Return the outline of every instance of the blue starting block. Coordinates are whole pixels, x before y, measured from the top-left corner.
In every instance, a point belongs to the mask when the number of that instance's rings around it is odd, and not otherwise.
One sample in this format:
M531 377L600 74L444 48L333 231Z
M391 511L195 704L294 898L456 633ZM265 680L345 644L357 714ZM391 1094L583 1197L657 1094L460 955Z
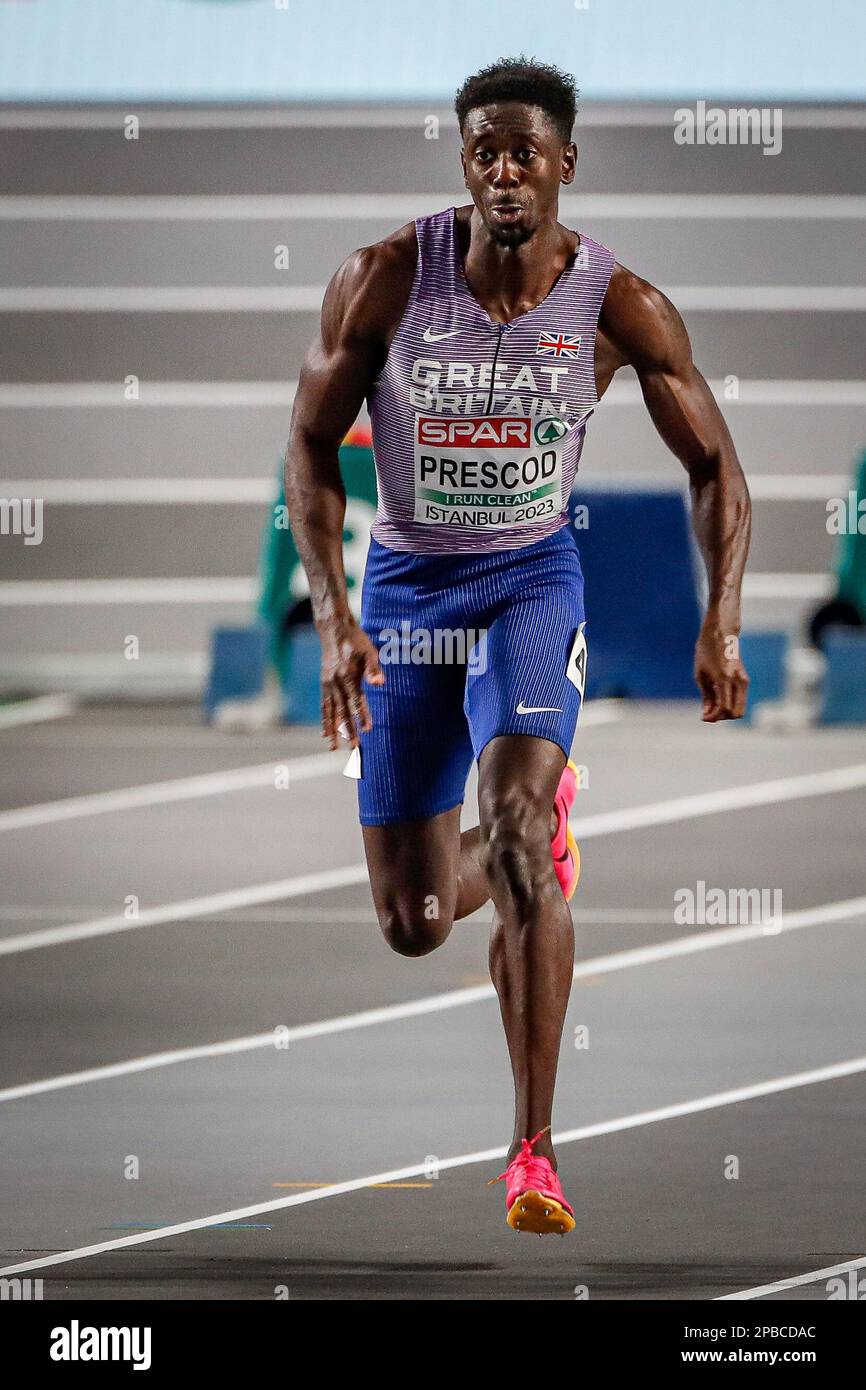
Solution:
M786 675L789 634L784 631L767 630L742 633L740 640L741 657L749 677L749 691L745 722L751 722L758 705L766 701L779 701L784 697L787 683Z
M574 527L584 575L588 649L586 696L698 700L699 696L693 675L694 649L701 622L689 519L684 497L679 490L644 492L579 488L569 503L573 525L578 506L586 510L587 525Z
M228 701L251 699L261 694L264 687L268 652L268 629L263 626L221 627L214 630L212 635L210 671L203 702L206 716L212 718L217 707Z
M866 724L866 629L854 629L835 627L828 629L824 641L824 652L827 662L824 682L823 703L819 718L822 724Z
M292 626L285 647L285 655L281 675L284 698L283 717L287 722L318 724L321 717L321 689L320 680L321 658L321 645L315 626L309 623Z

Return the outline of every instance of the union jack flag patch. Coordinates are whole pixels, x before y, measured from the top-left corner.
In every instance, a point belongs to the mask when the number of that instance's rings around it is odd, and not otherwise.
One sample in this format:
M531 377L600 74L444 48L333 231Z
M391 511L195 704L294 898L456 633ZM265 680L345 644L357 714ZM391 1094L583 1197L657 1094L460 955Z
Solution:
M577 357L580 349L581 335L569 335L560 333L540 332L535 354L550 355L557 357Z

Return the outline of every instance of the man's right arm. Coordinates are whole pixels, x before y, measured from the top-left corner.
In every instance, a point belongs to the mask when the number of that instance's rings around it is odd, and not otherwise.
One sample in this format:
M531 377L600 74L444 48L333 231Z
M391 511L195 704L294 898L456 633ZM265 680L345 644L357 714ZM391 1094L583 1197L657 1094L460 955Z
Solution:
M294 539L308 578L313 615L322 642L322 733L335 749L340 722L345 722L353 748L358 743L357 730L371 727L361 680L384 681L376 650L356 622L349 607L342 552L342 539L346 498L339 467L339 449L385 359L391 336L405 306L413 273L414 225L410 224L388 240L354 252L334 275L324 297L320 332L307 355L299 380L286 452L285 495Z

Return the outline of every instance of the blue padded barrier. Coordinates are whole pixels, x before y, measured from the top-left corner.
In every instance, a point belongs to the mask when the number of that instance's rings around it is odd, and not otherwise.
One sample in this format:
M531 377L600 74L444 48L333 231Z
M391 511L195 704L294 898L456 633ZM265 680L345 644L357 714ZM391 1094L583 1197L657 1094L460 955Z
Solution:
M210 719L219 705L227 701L254 698L263 691L268 657L268 630L263 626L219 627L212 632L210 671L203 702L206 715Z
M745 720L750 723L759 704L766 701L777 701L783 698L786 688L786 669L789 635L784 631L755 631L742 633L740 641L740 652L749 677L748 703Z
M321 658L321 645L315 626L310 623L293 625L289 633L282 673L284 699L283 716L288 722L318 724L321 717L321 689L320 680Z
M823 703L819 718L823 724L866 724L866 630L835 627L828 629L825 640L824 651L827 663L824 682Z
M570 507L572 521L585 519L576 509L585 507L587 525L574 527L585 579L587 626L587 697L699 698L693 676L694 648L701 621L689 518L683 494L679 490L643 492L581 488L572 495Z

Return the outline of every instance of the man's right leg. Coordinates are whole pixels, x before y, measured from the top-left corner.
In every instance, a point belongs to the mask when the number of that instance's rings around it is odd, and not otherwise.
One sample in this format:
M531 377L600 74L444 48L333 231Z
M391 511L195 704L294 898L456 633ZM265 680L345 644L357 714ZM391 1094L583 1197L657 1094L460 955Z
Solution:
M361 624L379 651L385 683L365 688L373 727L360 736L359 811L373 896L382 931L393 949L407 955L423 955L444 942L454 921L471 914L491 897L483 862L479 827L460 833L460 811L466 780L474 755L465 709L466 662L426 663L410 642L392 640L393 634L404 634L410 614L412 631L434 638L439 630L462 631L468 623L465 584L472 557L427 556L387 550L373 539L365 573Z
M461 666L385 665L385 684L368 689L373 728L361 734L359 796L359 810L373 899L384 936L393 949L409 957L426 954L444 942L454 921L472 913L491 897L483 865L479 826L460 834L460 817L465 783L474 755L463 706L465 668Z
M490 890L481 859L480 826L460 833L460 805L433 817L387 825L364 825L362 829L371 886L379 923L389 946L405 956L422 956L437 948L447 938L454 921L469 915L490 898Z

